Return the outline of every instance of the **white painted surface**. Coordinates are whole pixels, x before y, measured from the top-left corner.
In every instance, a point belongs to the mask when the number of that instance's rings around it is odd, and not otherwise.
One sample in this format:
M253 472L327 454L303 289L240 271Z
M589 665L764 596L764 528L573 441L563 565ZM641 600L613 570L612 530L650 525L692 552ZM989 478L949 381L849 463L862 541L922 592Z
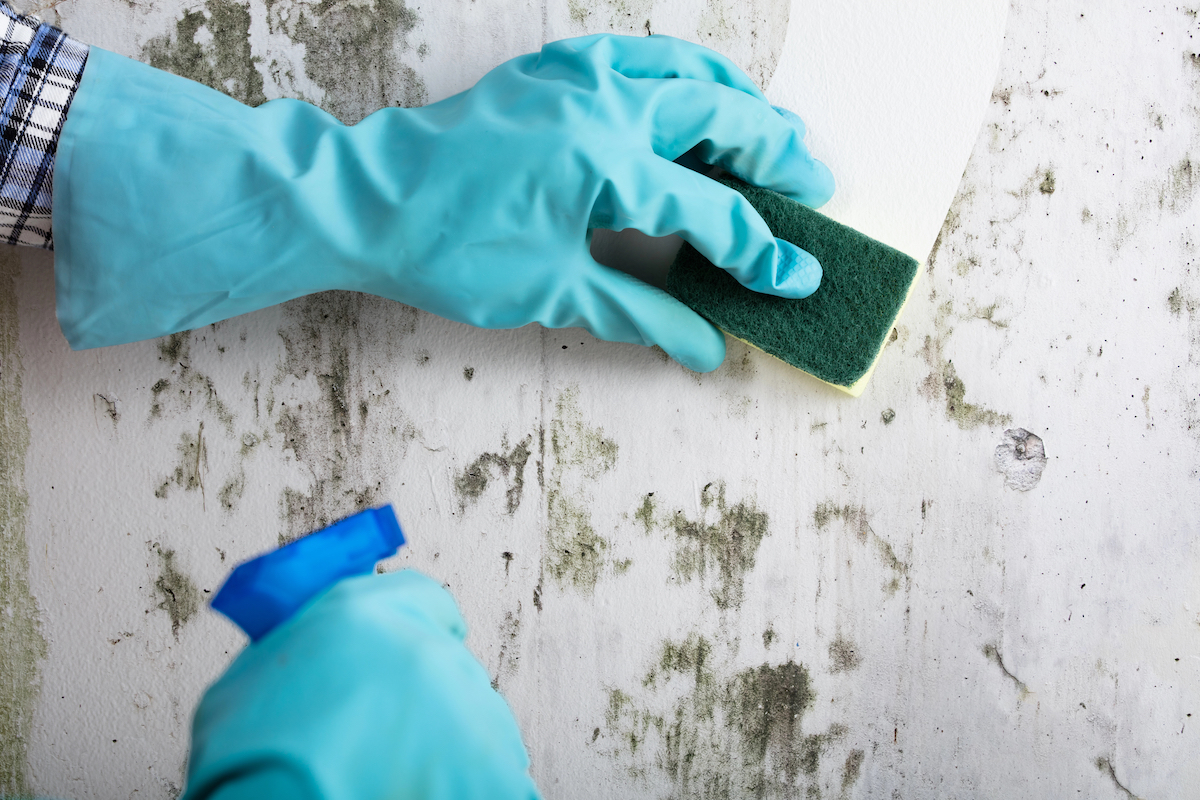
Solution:
M1190 6L1014 2L995 93L926 277L864 397L852 401L735 345L723 370L700 378L644 349L600 343L572 331L479 332L374 299L334 296L296 302L192 333L181 352L153 343L71 354L54 323L51 258L22 251L18 287L24 409L32 432L25 467L30 576L48 648L28 756L29 782L39 793L67 798L169 797L180 787L190 708L242 641L215 615L199 612L174 633L155 586L165 549L200 590L215 590L232 564L362 500L395 502L413 542L389 567L417 566L451 585L472 628L470 643L515 709L547 798L702 796L697 783L732 778L727 796L753 796L744 782L782 774L783 749L745 767L744 715L715 698L712 722L705 721L690 672L646 682L668 640L707 639L712 685L734 687L744 670L804 665L814 696L786 748L816 756L788 790L768 780L769 796L896 797L1200 797L1200 486L1200 276L1196 275L1200 134L1200 23ZM496 21L495 35L469 34L450 60L429 36L429 57L466 64L445 84L415 55L426 29L410 30L400 57L420 70L431 96L461 87L509 41L571 32L572 16L516 3L502 15L483 0L444 7ZM765 513L768 531L741 581L710 558L703 575L688 573L672 519L716 521L718 504L701 505L723 483L727 505ZM128 53L171 28L182 7L85 1L57 5L62 24L78 36ZM570 498L606 542L594 581L555 580L555 496ZM519 507L507 514L508 480L499 470L473 503L455 493L456 480L484 452L509 453L528 436L532 450ZM1017 426L1042 438L1048 465L1029 492L1008 487L995 453ZM633 713L681 720L698 754L686 788L653 724L632 753ZM617 28L617 7L658 13L651 0L598 1L577 6ZM617 446L611 469L594 466L601 439ZM650 491L656 506L647 526L636 514ZM286 488L310 501L286 514ZM204 487L185 488L196 463ZM254 21L254 47L271 34Z

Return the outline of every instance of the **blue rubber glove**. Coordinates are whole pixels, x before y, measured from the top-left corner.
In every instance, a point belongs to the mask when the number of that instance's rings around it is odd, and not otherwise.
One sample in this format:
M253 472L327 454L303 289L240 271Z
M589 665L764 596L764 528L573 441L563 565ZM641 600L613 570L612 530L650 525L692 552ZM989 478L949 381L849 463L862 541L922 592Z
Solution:
M185 800L260 800L283 797L293 800L359 800L411 798L423 800L461 800L486 797L498 800L527 800L538 797L517 726L504 700L491 687L488 675L462 644L466 627L450 595L433 580L411 571L344 579L257 642L246 647L220 679L209 688L195 712Z
M664 292L593 261L589 249L592 228L636 228L655 237L677 233L751 289L804 298L820 283L820 267L811 256L776 238L741 195L672 161L686 154L816 207L833 193L832 175L803 146L803 127L773 109L748 77L723 56L674 38L598 35L553 43L499 66L468 91L421 109L383 109L350 128L305 102L277 99L253 110L213 90L93 47L59 144L53 200L59 320L73 348L115 344L192 328L313 292L346 288L388 297L454 320L488 328L579 326L606 340L656 345L699 372L714 369L724 358L724 338L713 326Z

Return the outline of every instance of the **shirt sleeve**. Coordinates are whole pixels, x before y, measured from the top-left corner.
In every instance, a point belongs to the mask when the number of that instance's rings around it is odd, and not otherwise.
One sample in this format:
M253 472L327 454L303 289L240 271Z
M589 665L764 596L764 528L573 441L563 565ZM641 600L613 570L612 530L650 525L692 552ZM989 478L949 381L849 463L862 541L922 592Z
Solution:
M0 170L0 240L13 245L27 245L53 249L51 227L53 171L58 140L72 100L79 86L88 53L87 45L72 39L60 30L35 18L22 16L0 0Z

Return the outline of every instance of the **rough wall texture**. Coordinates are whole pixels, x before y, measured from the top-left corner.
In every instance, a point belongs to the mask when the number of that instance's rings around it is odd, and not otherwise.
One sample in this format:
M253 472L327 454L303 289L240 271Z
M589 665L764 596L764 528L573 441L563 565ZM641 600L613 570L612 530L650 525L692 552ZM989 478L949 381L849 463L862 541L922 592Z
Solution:
M325 294L159 341L71 354L55 328L49 256L9 252L0 266L0 547L1 792L80 798L173 797L180 791L190 709L241 641L201 605L236 561L372 503L395 502L413 542L385 568L419 567L452 587L473 630L468 641L516 712L547 797L1190 797L1200 785L1200 485L1200 276L1196 266L1200 147L1200 9L1169 4L1018 3L1012 6L1005 55L985 125L922 282L864 398L849 401L736 344L719 372L696 377L651 350L601 343L575 331L480 332L368 296ZM599 30L668 32L715 44L766 84L778 54L789 4L596 0L415 3L402 0L157 3L78 0L45 11L78 36L194 77L251 103L284 95L308 98L350 121L379 105L413 105L465 88L492 63L547 39Z

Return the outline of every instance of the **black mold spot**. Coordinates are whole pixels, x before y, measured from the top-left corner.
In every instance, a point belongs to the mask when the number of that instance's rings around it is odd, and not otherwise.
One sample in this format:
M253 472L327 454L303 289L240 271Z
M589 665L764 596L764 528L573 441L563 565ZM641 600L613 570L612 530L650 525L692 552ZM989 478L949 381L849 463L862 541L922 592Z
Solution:
M1130 800L1142 800L1121 782L1117 776L1115 768L1111 760L1102 756L1096 758L1094 763L1097 769L1103 774L1108 776L1116 788L1122 792L1124 796Z
M248 105L255 106L267 101L263 91L263 78L256 66L260 59L253 55L249 37L250 19L249 6L226 0L207 0L204 11L186 11L176 23L174 38L164 35L150 39L143 48L141 58L152 66L198 82L224 93ZM195 39L202 27L211 35L211 42L202 46Z
M996 469L1004 475L1006 486L1019 491L1029 491L1039 483L1047 462L1043 441L1036 435L1022 428L1005 430L1005 440L995 448L994 455ZM1144 399L1148 401L1148 395Z
M650 492L644 498L642 504L634 514L634 518L642 524L647 535L652 532L654 525L654 520L655 504L653 499L654 493Z
M896 415L894 409L889 408L881 412L881 420L883 424L890 425L894 420Z
M218 498L222 507L229 512L233 512L237 503L243 495L245 488L245 473L240 471L228 480L218 492Z
M511 515L519 508L524 486L524 471L531 454L532 435L528 435L507 453L483 453L462 472L455 480L454 488L460 502L460 512L478 500L494 477L492 469L497 469L510 485L506 493L506 512Z
M997 413L980 405L965 402L966 390L951 361L947 361L943 370L943 383L946 399L946 415L955 421L961 429L966 430L984 425L993 426L1007 424L1012 420L1009 415Z
M105 395L96 392L93 397L95 408L109 418L115 429L119 421L121 416L117 406L117 402L114 398L110 398Z
M864 751L860 749L854 749L849 753L843 766L841 788L844 794L858 780L865 755Z
M195 585L187 575L178 569L175 560L176 552L170 549L164 550L155 543L154 548L160 560L160 572L154 583L155 591L162 601L156 607L167 612L171 622L172 632L177 641L180 628L188 622L200 608L200 594Z
M701 493L702 514L700 519L690 521L681 511L675 513L670 524L677 538L673 567L676 574L685 581L695 578L704 579L708 570L715 569L720 585L711 592L718 607L722 610L741 606L744 576L755 567L755 555L763 537L768 533L768 514L757 509L753 500L744 500L732 505L727 502L725 484L720 483L714 496L711 483ZM709 521L708 509L715 504L716 518Z
M465 380L470 381L473 379L476 370L472 367L465 367L463 370L463 376Z
M186 491L200 490L203 496L204 490L203 474L207 471L207 450L204 435L204 425L201 421L195 436L187 433L180 434L180 442L176 445L177 463L172 473L164 479L155 491L156 498L165 499L169 492L169 487L172 483Z

